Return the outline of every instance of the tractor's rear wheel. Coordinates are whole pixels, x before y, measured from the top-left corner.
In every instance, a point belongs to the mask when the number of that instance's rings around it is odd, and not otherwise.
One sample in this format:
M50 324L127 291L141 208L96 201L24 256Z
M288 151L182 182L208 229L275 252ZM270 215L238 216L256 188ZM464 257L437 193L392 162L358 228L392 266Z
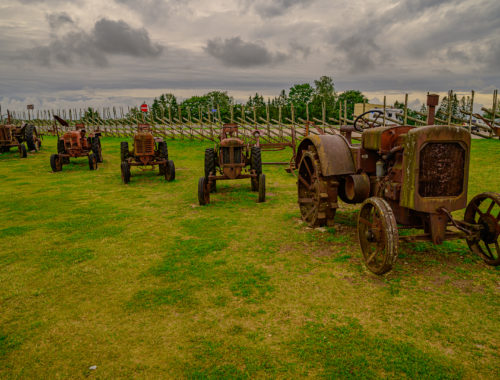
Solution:
M51 168L53 172L57 172L62 171L62 161L61 157L57 154L52 154L50 158L50 162Z
M24 144L20 144L19 147L19 153L21 158L26 158L27 156L27 150L25 145Z
M122 181L124 184L128 184L130 181L131 175L130 166L128 162L126 161L122 161L121 166L121 173Z
M172 182L175 178L175 166L173 161L172 160L168 160L166 164L165 173L165 179L170 182L171 180Z
M121 141L120 146L121 162L126 161L129 156L129 147L128 142L122 142Z
M158 149L159 157L168 161L168 150L167 143L164 141L162 141L158 143Z
M465 213L464 221L471 224L481 225L481 230L478 238L471 238L467 239L468 246L472 251L480 256L486 264L493 266L500 266L500 247L499 243L500 231L500 193L488 192L476 195L470 202L467 207Z
M96 170L97 168L98 163L97 161L97 157L94 153L90 153L88 157L89 165L89 169L92 170Z
M259 190L258 202L265 202L266 194L265 174L260 174L258 184L258 192Z
M262 172L262 164L261 151L260 147L252 147L251 150L251 157L250 161L251 165L251 169L254 170L257 175L260 175Z
M91 148L92 146L92 150L97 159L98 163L102 163L103 161L102 151L101 147L100 138L97 136L93 138Z
M205 151L204 167L204 171L205 177L208 182L208 177L211 175L215 175L216 173L216 157L215 150L212 148L207 148ZM211 187L210 188L210 192L216 192L216 181L212 181Z
M36 129L34 125L27 125L25 128L25 138L27 146L29 151L38 151L37 146L38 137Z
M202 206L208 204L210 200L210 194L208 186L208 181L205 177L201 177L199 178L198 187L198 196L199 204Z
M365 263L368 269L377 275L381 275L391 270L397 258L399 236L396 222L394 214L388 203L384 199L376 197L371 197L364 201L359 212L357 228L359 241Z
M298 201L302 219L311 227L319 227L333 222L335 215L337 204L337 199L332 195L329 195L330 187L335 185L331 184L332 179L326 179L322 174L318 155L315 150L304 151L298 170Z

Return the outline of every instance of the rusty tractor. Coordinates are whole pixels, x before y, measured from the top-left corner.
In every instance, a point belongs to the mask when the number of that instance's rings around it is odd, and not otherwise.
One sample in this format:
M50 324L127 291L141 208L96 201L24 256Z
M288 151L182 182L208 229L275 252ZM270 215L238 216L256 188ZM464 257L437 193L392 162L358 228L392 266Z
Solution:
M38 151L41 146L41 140L34 125L24 123L20 126L10 124L10 115L8 116L8 124L0 125L0 153L9 152L12 147L17 148L21 158L27 158L27 151Z
M500 194L491 192L477 195L467 204L468 176L471 140L470 133L464 128L442 125L433 125L435 108L438 102L438 95L428 95L428 125L423 127L378 125L372 119L367 121L358 118L352 126L345 126L341 128L348 138L341 134L333 135L309 136L300 143L297 156L298 178L298 201L302 219L311 226L332 225L338 205L338 198L349 204L362 203L357 220L357 234L365 264L369 270L376 274L381 275L391 270L397 258L399 241L416 242L425 240L439 245L445 240L465 238L472 252L478 254L486 264L496 266L500 264ZM349 134L354 130L361 131L361 144L353 144ZM424 231L411 235L399 235L401 229L416 229ZM465 208L464 220L456 220L451 213Z
M220 141L215 148L209 148L205 150L204 172L204 176L199 179L198 186L198 199L200 205L207 205L210 201L210 193L216 191L216 182L222 180L229 180L250 178L252 191L258 191L258 202L265 202L265 176L262 172L262 163L260 147L246 143L238 137L238 124L224 124L219 137Z
M153 170L155 165L159 165L159 174L164 176L167 181L173 181L175 178L175 169L174 162L168 159L168 149L167 144L161 137L154 137L149 124L139 124L137 133L134 136L134 143L133 150L129 152L129 146L128 142L121 142L120 148L121 152L121 175L123 183L126 184L130 182L131 174L131 166L146 167L150 165Z
M59 131L56 123L54 126L57 132L58 139L57 142L57 154L52 154L50 158L50 164L53 172L58 172L62 170L64 164L69 164L71 158L88 157L89 169L96 170L99 163L103 162L102 152L100 139L101 133L97 132L86 134L85 124L75 124L75 130L67 130L70 127L66 120L65 120L54 114L54 119L61 125L67 128L65 132L59 137Z

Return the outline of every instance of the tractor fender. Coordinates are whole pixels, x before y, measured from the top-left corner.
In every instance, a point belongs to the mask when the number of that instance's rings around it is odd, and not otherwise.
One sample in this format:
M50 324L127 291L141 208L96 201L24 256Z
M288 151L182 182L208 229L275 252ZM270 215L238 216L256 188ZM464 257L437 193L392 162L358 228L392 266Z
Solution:
M343 136L339 135L309 135L308 137L304 138L298 146L296 160L296 167L298 167L301 160L303 151L309 150L309 146L313 145L318 153L322 174L325 176L353 174L356 172L353 157L349 145Z

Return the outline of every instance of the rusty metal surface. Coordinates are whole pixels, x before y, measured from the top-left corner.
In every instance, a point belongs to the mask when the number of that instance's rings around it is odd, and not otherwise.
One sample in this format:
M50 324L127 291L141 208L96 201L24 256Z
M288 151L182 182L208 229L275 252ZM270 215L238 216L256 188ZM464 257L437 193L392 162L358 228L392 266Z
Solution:
M422 212L433 213L438 209L442 207L452 211L466 207L470 148L470 134L462 128L449 126L426 126L413 129L408 132L404 145L403 166L403 185L402 183L400 205ZM442 189L446 187L457 187L457 180L451 176L459 176L462 180L460 194L447 196L434 191L432 196L421 196L420 186L424 187L424 193L433 186ZM439 147L450 147L448 143L459 144L464 151L462 161L453 162L453 157L461 158L461 154L455 149L451 152L439 152ZM433 147L429 151L424 148L429 144L444 144L446 145L435 145L436 153ZM430 154L430 158L426 158L424 154ZM420 165L424 166L421 171ZM424 155L421 160L422 151ZM424 170L429 170L429 173Z
M324 176L343 175L352 174L356 173L353 157L350 149L344 137L340 135L310 135L301 142L298 148L296 164L298 165L302 157L302 152L307 150L308 146L312 145L315 147L319 157L322 175Z
M387 153L391 151L394 147L398 145L398 140L402 141L401 140L404 134L416 127L408 126L398 126L396 127L393 126L389 127L378 127L365 130L362 135L362 145L364 149L371 150L375 150L382 153Z

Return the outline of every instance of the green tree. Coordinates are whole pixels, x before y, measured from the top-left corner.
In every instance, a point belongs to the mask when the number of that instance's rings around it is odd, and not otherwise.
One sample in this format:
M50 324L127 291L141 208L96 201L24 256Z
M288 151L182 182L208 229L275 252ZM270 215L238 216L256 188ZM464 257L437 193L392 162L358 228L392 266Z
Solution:
M344 108L344 102L346 102L347 118L352 120L353 115L354 111L354 105L357 103L362 103L368 100L365 95L363 95L361 91L357 90L347 90L338 96L336 104L336 108L342 107L342 111Z

